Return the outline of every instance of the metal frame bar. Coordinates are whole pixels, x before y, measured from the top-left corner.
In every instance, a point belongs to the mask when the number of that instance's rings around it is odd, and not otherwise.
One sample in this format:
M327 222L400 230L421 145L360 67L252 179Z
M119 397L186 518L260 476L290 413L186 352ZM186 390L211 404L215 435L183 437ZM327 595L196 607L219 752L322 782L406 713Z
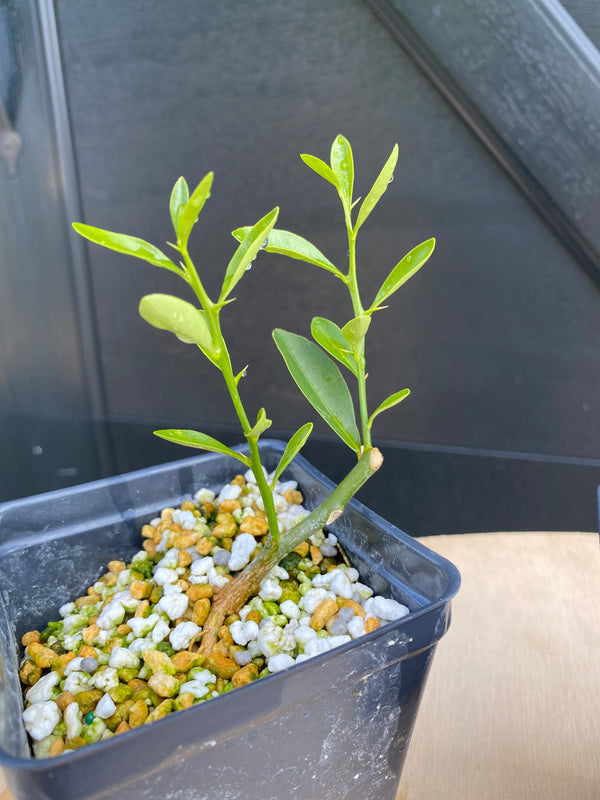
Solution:
M539 214L596 283L600 285L600 228L597 223L600 197L600 53L557 0L455 0L447 5L434 0L366 0L367 4L509 174ZM479 53L477 69L469 68L468 59ZM486 61L480 57L492 50L494 57Z

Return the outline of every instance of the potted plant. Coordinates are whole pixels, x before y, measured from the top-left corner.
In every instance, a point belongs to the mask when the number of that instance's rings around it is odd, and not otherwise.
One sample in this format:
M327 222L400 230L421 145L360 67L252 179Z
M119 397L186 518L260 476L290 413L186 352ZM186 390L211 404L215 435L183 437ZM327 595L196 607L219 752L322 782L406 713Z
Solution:
M210 299L188 251L188 239L213 186L210 172L190 194L183 177L172 188L170 210L176 237L176 261L146 241L80 224L73 226L89 240L174 272L189 285L200 307L171 295L150 294L140 300L140 313L147 322L197 346L223 376L246 443L234 449L201 432L177 429L156 431L161 437L211 454L0 507L0 526L5 604L0 603L0 645L4 668L3 718L13 722L0 731L0 759L17 798L110 798L126 790L128 798L291 797L394 797L430 658L449 621L449 602L460 580L454 568L351 499L356 492L382 465L382 453L372 444L371 430L377 415L408 397L408 388L395 392L368 413L365 340L373 315L425 263L435 246L432 238L416 247L393 268L370 304L364 305L357 278L356 237L393 177L399 150L396 145L353 220L353 155L347 139L335 137L329 165L314 156L301 156L307 165L336 188L342 203L348 241L348 269L344 273L306 239L276 228L277 208L250 227L233 231L239 244L227 267L218 299ZM272 335L295 382L317 412L356 455L357 463L336 488L298 455L313 426L307 422L284 444L262 438L271 425L264 408L250 416L238 389L244 370L235 373L219 319L232 301L232 292L262 248L324 268L348 288L354 315L342 328L324 317L311 321L312 341L279 328ZM29 761L14 684L19 672L26 685L24 720L41 761ZM42 634L31 629L52 617L53 609L87 587L87 594L61 609L63 620ZM357 384L358 417L346 382L336 360ZM130 727L135 691L147 718ZM145 523L146 546L135 556L138 526ZM15 639L25 634L26 657L18 663ZM166 626L164 641L143 626ZM97 576L106 562L112 563L101 586ZM111 668L117 677L115 687L105 683ZM117 694L128 708L118 718ZM235 476L235 462L241 463L244 474ZM96 747L75 746L103 739ZM164 507L163 518L147 524Z

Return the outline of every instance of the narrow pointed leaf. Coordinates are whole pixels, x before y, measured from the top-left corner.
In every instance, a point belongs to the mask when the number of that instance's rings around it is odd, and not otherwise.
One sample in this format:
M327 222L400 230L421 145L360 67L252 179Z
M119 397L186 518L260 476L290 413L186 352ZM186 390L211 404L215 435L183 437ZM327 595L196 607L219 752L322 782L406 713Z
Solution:
M246 434L246 438L254 437L258 437L272 425L272 420L268 419L264 408L261 408L257 416L257 421L249 433Z
M393 174L398 160L398 145L396 144L393 149L391 154L386 162L379 175L366 197L359 210L354 230L355 234L379 201L393 178Z
M219 300L222 303L243 276L245 271L256 257L265 240L269 236L278 216L279 209L276 207L252 227L242 240L228 265Z
M140 302L139 313L147 322L157 328L170 331L184 341L196 343L204 351L212 354L214 350L212 339L204 312L196 308L191 304L179 298L162 294L152 294L143 297Z
M209 172L197 186L184 207L180 212L176 230L179 242L185 247L186 246L193 227L197 221L199 215L206 201L210 196L210 192L214 176L213 172Z
M277 481L287 467L299 452L307 440L313 428L313 423L306 423L290 439L285 449L281 459L274 472L272 479L271 486L273 489Z
M362 315L351 320L343 327L341 332L350 345L351 349L355 350L364 338L371 322L371 317L367 315Z
M180 177L175 184L172 191L170 199L170 212L174 230L177 233L179 221L181 214L188 202L189 198L189 191L187 183L183 177Z
M166 429L154 431L154 434L160 438L182 445L212 452L215 452L230 456L250 467L250 460L244 455L229 448L225 445L212 437L197 431L184 429Z
M280 254L318 266L331 272L341 279L345 281L344 275L336 268L334 264L311 243L302 237L288 231L273 229L270 234L264 249L270 253ZM232 232L233 236L240 241L251 228L245 227Z
M341 363L345 366L357 377L359 372L357 363L349 343L344 336L341 330L333 321L324 318L314 317L311 323L311 333L316 342Z
M139 238L113 232L80 223L73 223L73 228L81 235L90 241L112 250L144 260L156 266L165 268L180 274L180 270L162 251L151 244Z
M399 288L423 266L430 256L434 249L435 245L435 239L431 238L413 248L394 268L383 283L373 302L369 312L371 312Z
M305 154L301 154L301 158L305 164L327 181L334 185L340 191L340 184L335 174L329 165L321 159L311 155Z
M405 389L391 395L379 405L369 418L368 423L369 428L370 428L376 416L382 412L396 405L404 400L410 393L410 389Z
M351 206L354 180L354 167L352 150L349 142L343 135L337 135L332 144L330 156L331 168L338 181L341 193L347 204L348 208Z
M296 384L314 408L343 441L355 452L360 451L360 437L356 426L354 408L349 390L337 366L317 345L298 335L277 328L273 333L274 339Z

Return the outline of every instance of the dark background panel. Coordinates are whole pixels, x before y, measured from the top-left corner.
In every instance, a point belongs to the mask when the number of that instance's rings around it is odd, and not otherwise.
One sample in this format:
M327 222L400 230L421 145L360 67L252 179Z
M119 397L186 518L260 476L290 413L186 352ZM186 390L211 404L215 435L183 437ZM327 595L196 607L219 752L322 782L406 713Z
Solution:
M357 493L357 498L404 530L415 536L505 530L586 530L595 528L597 519L596 490L600 481L600 460L587 460L468 449L464 448L442 448L436 445L378 442L384 456L384 467ZM115 422L110 425L110 434L119 473L139 469L148 465L175 460L180 451L175 446L153 437L149 426ZM333 481L340 481L354 464L354 456L350 451L328 438L312 435L301 453ZM230 445L238 444L239 436L230 429L218 431L222 440ZM285 436L286 431L273 431L273 437Z
M396 178L360 234L359 255L365 296L370 298L398 259L417 243L435 234L438 246L429 264L375 317L369 350L372 406L396 389L410 386L412 397L377 421L374 434L386 449L387 469L364 490L362 498L412 533L505 529L590 529L596 526L592 493L600 449L600 298L598 286L486 146L366 3L350 0L203 4L187 0L168 5L158 0L85 0L76 4L60 0L54 4L79 204L77 216L88 223L144 237L163 247L171 236L168 203L171 186L181 173L195 184L208 170L215 170L214 190L192 237L192 253L213 296L235 245L229 231L257 220L276 204L281 207L279 226L306 236L341 265L347 255L342 216L335 192L300 162L301 151L327 158L332 138L341 131L352 141L357 166L356 193L364 195L396 141L401 149ZM65 433L73 398L85 397L85 384L64 401L53 403L54 416L35 412L26 383L13 403L1 411L4 430L38 423L46 436L48 460L17 449L18 476L0 485L1 498L80 481L80 471L57 474L62 441L103 441L108 455L95 474L117 472L188 454L151 438L152 427L193 426L236 443L228 398L212 366L171 335L149 328L136 313L142 294L164 290L192 299L173 275L92 246L87 251L90 307L83 316L75 295L66 318L84 319L94 334L101 402L87 404L89 420ZM236 292L237 302L223 313L235 366L250 365L243 386L251 410L265 404L277 434L287 435L308 419L315 420L317 436L306 452L335 479L349 456L299 395L274 349L270 332L276 325L306 334L313 315L326 315L343 324L351 311L340 287L325 271L262 253ZM28 351L27 374L55 368L58 384L85 353L55 355L62 334L47 326L47 345ZM575 0L565 5L587 23L592 40L599 15ZM475 25L485 5L478 2L458 25ZM64 206L56 228L69 237ZM58 185L53 202L64 205L64 187ZM0 278L14 273L6 262ZM39 117L43 131L52 123Z
M354 144L358 166L357 191L363 193L396 139L402 152L397 177L377 212L365 227L360 249L366 295L372 294L401 254L431 234L438 236L438 248L432 262L393 300L392 308L375 319L370 376L372 396L378 400L402 385L414 388L412 399L380 421L378 432L382 438L588 457L599 453L600 407L595 399L600 363L600 296L495 162L363 3L255 3L252 14L241 14L236 2L215 7L184 1L158 27L161 3L131 3L120 14L120 26L112 26L111 3L58 4L59 18L85 221L164 242L169 237L168 192L180 171L197 181L209 168L216 171L215 189L194 237L194 251L212 292L234 248L228 231L258 218L277 203L282 207L280 225L310 236L331 258L344 260L345 242L335 195L299 162L298 152L326 154L335 132L342 129ZM174 422L225 425L230 419L225 392L212 381L212 368L167 335L150 330L135 316L139 298L146 291L181 291L176 278L93 248L90 254L109 415L120 420L172 417ZM308 412L274 354L269 332L277 325L305 332L313 315L330 313L342 323L349 311L340 288L325 273L281 259L262 256L241 287L227 320L237 365L251 364L245 383L249 397L262 394L274 419L285 429L300 425Z

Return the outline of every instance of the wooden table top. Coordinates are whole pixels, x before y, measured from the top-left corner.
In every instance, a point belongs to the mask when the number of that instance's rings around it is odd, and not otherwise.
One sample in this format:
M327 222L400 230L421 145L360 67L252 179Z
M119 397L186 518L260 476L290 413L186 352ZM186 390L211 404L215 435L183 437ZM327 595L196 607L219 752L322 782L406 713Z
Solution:
M536 533L471 534L429 537L423 543L452 560L462 572L463 584L454 602L451 629L438 645L404 769L398 800L598 800L600 796L600 555L597 533ZM0 772L0 800L13 800Z
M462 587L454 602L451 628L438 645L404 769L399 797L403 800L596 800L600 797L600 558L598 533L501 533L430 537L423 542L454 562L462 574Z

